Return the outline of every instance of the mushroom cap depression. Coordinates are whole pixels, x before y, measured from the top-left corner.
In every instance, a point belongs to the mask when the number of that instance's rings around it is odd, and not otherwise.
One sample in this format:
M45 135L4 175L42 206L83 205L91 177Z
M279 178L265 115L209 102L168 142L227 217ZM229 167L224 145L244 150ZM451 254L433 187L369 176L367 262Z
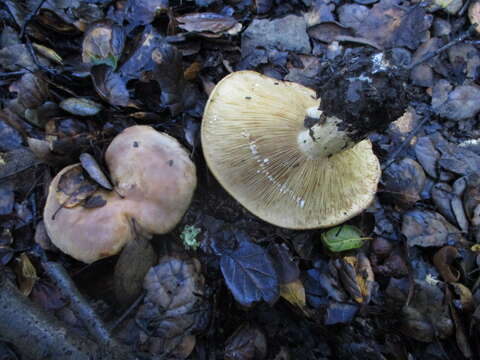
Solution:
M318 156L315 149L302 151L303 140L308 134L305 123L306 117L313 111L317 117L320 101L314 91L296 83L279 81L252 71L239 71L231 74L220 81L211 93L204 112L201 133L203 151L209 168L220 183L238 202L258 217L277 226L294 229L322 228L337 225L357 215L369 206L375 195L381 172L379 162L372 150L370 141L364 140L348 148L348 141L341 137L341 147L331 143L331 133L342 133L334 126L339 120L335 118L323 127L319 125L316 133L325 134L324 139L317 138L330 149L347 148L328 156Z
M105 159L116 191L98 190L91 196L100 195L106 202L104 206L92 208L86 208L80 205L70 208L65 207L57 212L61 205L56 195L61 177L68 171L82 165L76 164L64 168L51 182L44 212L44 219L47 232L53 243L62 251L78 260L89 263L118 253L126 243L134 239L136 232L144 236L167 233L179 222L190 204L196 185L196 170L186 151L175 139L148 126L134 126L126 129L115 138L106 150Z

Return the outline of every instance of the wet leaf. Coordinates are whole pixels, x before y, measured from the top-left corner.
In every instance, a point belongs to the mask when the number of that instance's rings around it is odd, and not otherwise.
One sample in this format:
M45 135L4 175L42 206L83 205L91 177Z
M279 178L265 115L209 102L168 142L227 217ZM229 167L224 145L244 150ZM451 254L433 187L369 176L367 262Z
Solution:
M36 71L37 67L34 62L30 53L26 45L22 44L17 44L9 46L0 49L0 65L7 70L12 71L17 71L27 69L31 71ZM49 61L41 56L39 59L39 63L45 66L49 66Z
M10 85L9 90L13 92L17 93L17 100L25 109L36 108L43 104L47 100L48 96L48 83L41 77L39 73L31 73L29 72L21 76L20 80L19 80Z
M143 73L154 69L155 63L152 58L152 51L160 45L160 35L151 27L147 27L144 31L132 40L131 49L126 59L119 69L125 81L132 79L138 79L142 77Z
M475 29L479 34L480 32L480 2L476 1L475 1L470 4L468 11L468 17L472 25L476 24Z
M400 1L394 0L382 0L371 8L367 16L354 28L357 36L363 37L373 41L377 44L384 48L399 47L406 47L412 49L416 49L423 40L430 25L431 21L431 17L427 16L424 9L419 7L411 8L407 10L397 6Z
M197 13L189 14L177 17L176 19L179 23L179 27L184 30L190 32L203 32L222 33L227 31L232 28L238 24L236 20L232 17L210 12L204 12L202 13Z
M253 360L258 359L260 360L265 358L267 353L267 344L265 334L257 326L250 324L246 324L241 326L227 339L225 349L225 360Z
M142 306L137 313L137 319L148 332L148 336L142 342L141 346L147 351L170 358L178 357L184 359L188 357L195 344L195 337L192 333L202 328L202 324L209 315L203 300L204 288L204 279L200 272L200 263L194 258L181 258L167 255L162 257L157 265L149 270L144 281L144 287L147 292Z
M270 9L272 5L272 0L255 0L255 3L257 14L263 14L267 13Z
M364 241L372 238L363 237L361 231L357 228L353 226L349 225L342 225L331 229L326 232L322 233L321 238L323 243L330 251L335 252L339 252L358 248L362 246Z
M471 358L473 354L466 335L463 322L452 303L450 303L450 309L453 320L455 324L455 330L456 340L458 347L462 353L465 358Z
M421 200L420 194L424 187L426 179L426 177L422 167L415 161L409 158L405 158L400 161L393 163L383 172L383 180L385 184L385 191L387 196L391 196L395 201L395 205L399 206L402 209L407 209L413 206L417 201Z
M38 278L35 267L34 267L26 253L22 253L17 261L15 268L15 271L17 275L17 280L19 285L19 289L22 294L26 296L29 296Z
M437 162L440 158L440 153L435 148L430 138L428 137L420 137L415 145L415 152L418 160L423 167L427 174L436 179L438 175Z
M8 184L4 184L0 185L0 215L7 215L12 213L14 208L15 202L15 196L14 192L12 188L13 187Z
M117 67L119 59L123 51L125 36L124 30L118 25L109 20L102 20L91 25L85 33L82 46L82 59L85 64L93 65L106 64L114 69Z
M142 236L137 235L134 240L126 244L122 250L115 266L114 275L114 284L115 296L121 305L128 305L134 302L137 297L141 294L143 280L147 272L157 262L157 256L149 240Z
M99 113L102 109L101 105L91 100L84 98L75 98L71 97L73 98L68 98L62 101L59 105L62 109L74 115L83 116L93 116Z
M343 324L351 322L355 316L359 309L359 306L354 304L333 302L328 305L325 318L325 325Z
M474 220L475 210L480 204L480 174L473 174L467 178L467 186L463 195L463 202L466 214L470 220Z
M301 280L297 278L297 280L284 284L280 284L280 296L286 300L293 305L299 307L297 308L303 309L306 305L306 300L305 289Z
M460 277L460 272L451 265L457 258L459 254L456 248L452 246L445 246L436 252L433 258L433 262L435 266L444 280L444 281L453 283L458 281Z
M119 73L113 72L112 68L106 65L93 66L91 70L91 74L95 89L101 98L112 105L117 106L128 106L130 102L130 96L124 80Z
M451 203L454 196L452 187L445 183L436 183L431 192L433 201L439 212L447 219L451 222L455 222L456 220L455 216L452 210Z
M317 269L309 269L304 283L307 301L312 307L317 308L327 304L329 299L339 302L347 302L348 296L344 291L340 283L340 279L330 274L325 270L321 271Z
M32 45L35 50L46 58L60 65L63 65L63 60L59 54L57 53L52 49L45 46L39 44L33 43Z
M315 26L309 29L308 30L308 35L314 39L327 43L331 43L332 41L336 41L337 37L342 36L351 36L352 34L350 29L334 22L330 22L328 23L322 23Z
M464 285L460 283L451 283L450 285L452 286L455 293L458 298L453 300L453 303L457 309L466 312L472 312L475 306L472 293L469 288Z
M338 271L340 278L345 289L357 303L368 303L370 299L374 278L373 272L368 259L364 254L359 254L356 256L347 256L335 260L334 263Z
M79 158L81 162L83 169L87 172L91 179L104 188L110 190L114 189L113 188L110 182L100 166L96 160L93 156L87 153L82 153Z
M260 246L255 244L249 240L246 234L241 233L235 234L238 240L238 246L235 250L222 254L220 261L220 266L227 285L235 298L236 301L245 306L250 306L255 302L263 300L272 304L278 299L279 293L279 285L278 276L276 272L272 261L266 250Z
M415 246L426 247L447 245L450 241L454 242L461 237L459 230L445 220L445 218L436 212L414 210L404 214L402 225L402 234L406 236L409 246Z
M183 73L182 56L180 52L173 46L167 43L163 43L153 51L152 58L156 64L154 74L156 80L160 87L162 92L160 98L163 105L169 108L173 116L178 115L183 109L183 98L185 87L185 81Z
M274 244L268 248L269 253L273 261L278 276L278 280L280 284L286 284L297 280L300 274L297 262L295 262L293 256L285 244Z
M127 7L128 8L127 13L130 22L140 25L150 24L160 14L168 10L169 2L168 0L129 0Z
M59 181L56 194L58 202L64 207L71 208L77 206L96 191L97 186L87 179L83 171L81 166L76 166L63 174Z
M419 341L426 342L431 342L436 338L444 339L450 336L453 332L453 322L449 315L448 306L444 304L445 299L442 291L438 286L430 284L424 281L416 280L415 285L414 295L409 306L404 306L400 315L402 324L401 329L404 334Z
M450 120L460 120L469 118L475 116L480 110L480 87L473 85L461 85L452 90L443 101L432 98L432 106L435 113ZM434 96L436 93L434 87Z
M107 203L105 199L100 195L89 196L83 203L82 206L85 208L96 208L104 206Z

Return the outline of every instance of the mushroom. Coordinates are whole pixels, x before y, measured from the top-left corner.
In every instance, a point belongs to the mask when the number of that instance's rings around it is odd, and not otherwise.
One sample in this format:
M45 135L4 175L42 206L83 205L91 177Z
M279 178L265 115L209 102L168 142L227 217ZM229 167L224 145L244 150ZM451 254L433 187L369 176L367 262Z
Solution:
M73 164L60 171L51 182L44 212L44 220L47 232L52 241L60 250L78 260L88 263L119 253L121 249L138 234L148 238L155 234L168 233L180 220L189 206L196 186L196 170L186 151L175 139L148 126L131 126L116 136L106 151L105 158L115 190L109 191L99 188L90 197L102 197L103 206L90 208L79 205L65 208L64 195L60 194L59 185L62 177L70 171L81 168L81 164Z
M221 185L241 204L252 213L271 224L292 229L304 229L330 227L342 223L363 211L373 200L381 173L379 161L374 154L369 140L354 140L339 118L332 116L328 117L319 110L320 100L314 91L296 83L279 81L252 71L238 71L227 76L218 83L211 93L204 112L201 131L202 147L209 168Z

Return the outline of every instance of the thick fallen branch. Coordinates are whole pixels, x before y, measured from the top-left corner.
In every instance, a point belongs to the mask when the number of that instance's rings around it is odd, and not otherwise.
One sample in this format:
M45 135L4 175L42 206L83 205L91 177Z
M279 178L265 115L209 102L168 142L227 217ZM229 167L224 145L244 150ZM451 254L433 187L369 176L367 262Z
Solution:
M71 332L56 319L52 316L46 313L18 291L16 287L7 279L4 273L0 271L0 335L2 339L14 345L22 356L31 359L64 359L87 360L98 358L99 348L96 344Z

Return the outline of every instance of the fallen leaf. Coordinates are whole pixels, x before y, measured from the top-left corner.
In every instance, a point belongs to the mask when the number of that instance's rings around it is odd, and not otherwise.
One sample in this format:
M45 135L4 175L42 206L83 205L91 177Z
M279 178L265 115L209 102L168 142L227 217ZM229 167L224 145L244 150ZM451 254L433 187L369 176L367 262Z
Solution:
M455 247L451 246L445 246L436 252L433 258L433 262L442 277L444 281L448 282L453 283L458 281L460 277L460 272L451 265L457 258L459 256L458 251Z
M246 234L242 233L235 233L238 240L238 246L235 250L226 252L221 256L220 263L220 267L226 283L235 298L236 301L245 306L250 306L255 302L262 300L272 304L279 298L279 287L278 276L276 272L272 261L266 250L262 247L251 242Z
M153 51L152 58L156 64L154 72L155 79L159 85L162 91L160 97L163 106L167 107L170 109L172 116L176 116L182 111L184 106L183 97L185 89L185 82L182 63L182 55L175 47L167 43L163 43Z
M267 344L265 334L257 326L250 324L244 324L239 327L226 341L224 360L261 360L265 358L267 353Z
M22 294L26 296L29 296L38 278L36 270L26 253L22 253L18 259L16 264L15 269L16 274L19 285L19 289Z
M423 8L413 6L407 10L400 7L398 0L382 0L370 9L368 14L361 23L356 24L355 31L356 35L371 40L383 48L404 47L411 49L416 49L423 40L431 24L432 17L427 15Z
M206 322L204 317L208 317L208 309L203 299L204 289L204 278L201 273L201 267L199 261L194 258L187 258L165 255L160 259L158 264L150 269L145 277L144 287L147 292L144 301L136 316L137 320L147 332L141 341L140 348L153 354L171 358L186 359L190 354L195 344L195 337L194 333L202 328Z
M84 64L95 65L104 64L108 65L114 69L117 67L119 59L123 51L125 40L125 33L122 27L109 20L101 20L90 25L84 36L82 47L82 59Z
M112 105L117 106L128 106L130 102L129 92L126 86L125 80L124 80L119 73L113 72L113 70L110 66L104 65L99 65L92 67L91 72L92 80L96 90L100 97Z
M203 32L222 33L227 31L236 25L237 25L237 21L232 17L210 12L204 12L202 13L197 13L189 14L177 17L175 18L179 23L179 27L184 30L190 32Z
M403 218L401 233L407 237L408 246L432 247L430 246L444 246L450 241L454 242L462 236L459 230L445 220L443 216L435 212L416 210L404 213Z
M60 102L59 106L65 111L74 115L83 116L92 116L96 115L101 111L103 107L98 103L88 99L84 98L76 98L72 97L64 100Z
M298 279L292 282L284 284L280 284L280 296L286 300L293 305L299 307L297 308L303 309L306 305L306 300L305 289L301 280Z
M83 169L87 172L91 179L104 188L108 190L112 190L113 188L110 182L98 163L95 158L91 155L87 153L82 153L79 158L81 162Z
M140 25L150 24L160 14L167 11L169 6L169 0L128 0L127 9L127 16L130 22L135 24Z
M354 226L350 225L342 225L333 228L321 234L321 239L323 243L330 251L334 252L338 252L345 251L358 248L362 246L364 241L372 238L367 237L363 237L361 231Z
M77 166L64 173L59 181L56 191L56 196L58 201L63 207L70 208L77 206L96 191L97 186L87 179L83 171L81 166Z

